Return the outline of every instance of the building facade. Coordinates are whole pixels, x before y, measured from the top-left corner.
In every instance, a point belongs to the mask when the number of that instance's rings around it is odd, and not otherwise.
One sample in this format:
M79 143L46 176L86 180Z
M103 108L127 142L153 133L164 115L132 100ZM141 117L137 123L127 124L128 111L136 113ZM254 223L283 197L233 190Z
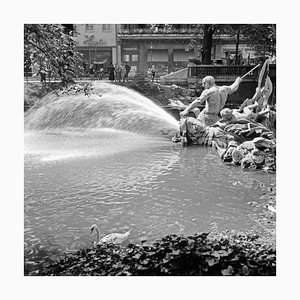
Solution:
M74 28L78 34L76 40L76 50L83 54L83 59L84 67L87 73L91 66L98 66L98 68L103 67L106 69L112 64L115 64L117 61L118 52L117 41L117 25L113 24L74 24Z
M195 30L191 24L174 24L171 29L165 30L164 25L154 27L149 24L74 24L74 27L78 33L76 46L77 50L83 54L84 64L86 71L92 65L107 69L111 64L128 62L131 67L130 75L134 75L138 73L147 74L147 70L154 65L157 71L157 76L164 75L187 67L189 63L189 58L194 58L201 62L201 47L188 51L187 46L195 36ZM224 35L213 38L212 54L211 58L214 65L230 65L234 61L236 41L234 37ZM241 37L239 48L239 56L240 64L251 64L256 62L256 56L254 52Z
M189 24L174 24L170 29L165 30L164 25L152 28L150 24L122 24L118 26L117 38L117 42L120 46L121 60L129 63L136 72L145 74L148 68L154 65L158 71L158 75L164 75L187 67L189 63L189 58L193 58L201 62L201 45L190 51L186 49L191 40L195 38L195 28ZM212 63L220 65L229 65L233 63L236 50L236 44L235 37L231 37L226 35L214 36L211 54ZM240 64L250 64L255 63L256 56L254 52L241 37L241 41L239 45L239 58Z
M190 52L186 52L186 47L190 40L193 36L191 32L181 30L176 30L166 33L164 30L157 28L152 29L149 24L123 24L118 27L118 43L121 49L121 60L129 63L134 72L146 74L148 69L153 65L155 66L159 75L163 75L186 67L189 62L187 57L194 57L195 55L194 51ZM182 25L183 27L189 25Z
M161 24L153 26L150 24L68 24L70 30L75 30L78 34L76 37L76 50L83 54L83 65L86 73L99 71L102 67L106 73L111 64L120 64L126 62L131 66L131 70L130 75L132 76L138 73L147 74L147 70L154 65L157 71L157 77L186 68L190 64L189 59L192 58L201 62L201 45L187 52L187 46L191 40L195 38L195 25L191 24L174 24L166 30L166 24ZM212 46L211 57L213 64L222 65L230 65L234 61L236 42L234 37L223 35L214 37ZM239 48L239 56L240 64L254 64L258 61L255 53L241 37ZM24 66L25 76L31 76L32 72L32 67L30 62Z

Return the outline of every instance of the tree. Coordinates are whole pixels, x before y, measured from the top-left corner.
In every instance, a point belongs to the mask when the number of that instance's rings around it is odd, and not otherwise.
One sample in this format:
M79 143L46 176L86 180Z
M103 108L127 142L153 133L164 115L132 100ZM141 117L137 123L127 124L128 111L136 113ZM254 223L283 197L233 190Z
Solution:
M63 83L72 81L83 72L81 54L74 50L76 33L62 25L58 24L24 24L24 55L25 59L24 64L28 65L29 61L32 66L39 72L45 72L47 69L52 75L60 77Z
M211 54L213 43L213 39L214 35L224 33L228 31L228 25L216 24L193 24L192 27L194 31L195 38L191 39L190 43L187 45L187 49L192 50L190 49L198 48L201 44L202 64L209 65L211 64Z
M190 24L190 26L194 32L194 39L193 37L188 45L187 44L186 50L189 51L196 48L199 48L199 45L201 45L202 60L202 64L211 64L211 53L213 41L213 37L214 33L219 32L220 26L216 24ZM175 28L179 28L183 24L151 24L151 29L153 30L157 28L166 32L171 32Z
M195 30L195 38L193 38L187 47L187 49L193 49L201 44L202 60L203 64L211 64L211 51L213 43L213 38L219 35L224 34L236 37L235 64L239 64L240 62L239 51L240 39L246 40L247 44L255 50L258 55L263 57L276 54L276 25L272 24L198 24L193 26Z
M202 59L202 64L207 64L207 65L211 64L211 52L213 40L213 36L216 30L216 25L212 24L204 24L203 27L203 40Z
M228 34L232 36L235 36L236 38L235 52L234 63L235 65L239 65L241 63L240 58L239 51L240 39L242 35L243 37L243 33L245 29L246 27L247 29L247 25L239 24L232 24L230 25L222 25L224 26L223 29L224 33Z
M239 47L240 41L240 37L245 25L239 24L200 24L196 26L200 27L197 33L196 31L196 35L198 35L198 43L202 44L201 53L202 51L202 63L207 65L211 64L211 51L213 44L213 39L216 35L220 35L224 34L234 36L236 36L236 42L235 59L234 64L240 64ZM195 46L195 40L189 44ZM200 32L200 37L199 35Z
M231 25L227 25L224 29L226 33L236 37L236 43L235 64L239 64L239 50L238 50L241 38L255 51L258 56L264 57L271 56L276 54L276 24L233 24Z
M246 39L247 39L249 46L253 47L253 48L257 53L258 55L263 56L271 56L276 55L276 24L251 24L249 25L245 25L243 30L243 34Z

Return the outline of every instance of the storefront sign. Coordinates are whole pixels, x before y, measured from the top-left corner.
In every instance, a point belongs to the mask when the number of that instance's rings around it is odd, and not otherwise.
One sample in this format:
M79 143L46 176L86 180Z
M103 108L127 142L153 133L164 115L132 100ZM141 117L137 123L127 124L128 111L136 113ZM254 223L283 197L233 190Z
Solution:
M229 52L231 53L236 51L236 48L231 48L227 47L229 48L222 48L222 50L225 54L225 52ZM239 47L239 51L245 51L245 52L253 50L251 48L241 47Z
M124 47L123 50L126 51L137 51L137 47Z
M106 43L103 39L96 40L94 35L88 36L89 35L85 35L85 40L83 42L84 45L87 46L95 46L102 45Z

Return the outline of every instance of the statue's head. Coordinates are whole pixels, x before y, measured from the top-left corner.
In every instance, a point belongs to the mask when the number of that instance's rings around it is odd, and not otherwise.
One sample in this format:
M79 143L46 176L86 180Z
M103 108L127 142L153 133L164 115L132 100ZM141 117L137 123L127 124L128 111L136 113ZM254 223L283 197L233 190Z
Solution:
M232 116L233 114L232 110L228 108L225 108L220 111L221 118L225 120L229 120Z
M215 85L215 79L211 76L207 76L203 78L202 81L202 86L206 89L208 89Z

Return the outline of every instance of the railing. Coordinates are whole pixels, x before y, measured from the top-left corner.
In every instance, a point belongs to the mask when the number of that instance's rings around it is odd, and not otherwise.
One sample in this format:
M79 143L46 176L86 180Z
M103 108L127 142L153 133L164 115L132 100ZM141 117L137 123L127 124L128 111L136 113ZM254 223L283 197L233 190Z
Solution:
M227 77L234 76L239 77L237 76L242 76L251 70L254 66L252 65L240 65L226 66L204 65L197 65L195 66L189 66L188 69L188 77L195 77L202 78L206 76L221 77ZM254 71L250 73L247 77L249 79L255 79L258 75L258 73L259 69L255 69Z

